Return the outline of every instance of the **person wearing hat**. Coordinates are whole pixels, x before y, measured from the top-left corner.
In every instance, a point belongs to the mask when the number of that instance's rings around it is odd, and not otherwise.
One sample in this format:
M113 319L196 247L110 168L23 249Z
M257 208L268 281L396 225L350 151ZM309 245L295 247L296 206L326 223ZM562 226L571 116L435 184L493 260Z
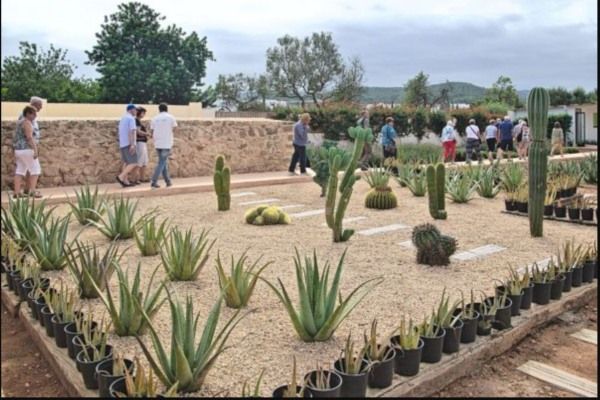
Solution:
M474 151L479 163L483 162L482 161L480 153L481 137L479 128L476 124L476 121L473 119L469 119L469 125L466 127L465 131L467 139L466 146L466 160L467 164L471 164L472 155Z
M454 128L454 120L448 120L446 125L443 129L441 135L442 144L443 148L443 154L444 162L450 162L454 163L456 155L456 132Z
M132 104L128 104L126 108L126 113L120 120L118 129L120 153L124 166L120 175L116 176L116 180L120 183L122 187L129 187L134 185L128 181L128 175L136 169L138 164L136 145L136 133L137 129L135 117L137 113L136 105Z

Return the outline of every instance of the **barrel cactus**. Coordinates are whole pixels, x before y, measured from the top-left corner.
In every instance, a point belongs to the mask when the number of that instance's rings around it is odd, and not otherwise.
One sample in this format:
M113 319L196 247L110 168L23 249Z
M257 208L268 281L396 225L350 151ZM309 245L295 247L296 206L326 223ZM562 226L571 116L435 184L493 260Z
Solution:
M415 226L412 233L412 242L417 248L417 263L431 265L448 265L450 261L449 257L456 251L457 245L457 241L450 236L442 235L438 229L433 225L429 223Z
M288 214L284 212L277 207L273 206L261 205L262 206L255 207L246 211L244 217L246 223L254 225L265 225L288 224L292 221Z
M231 178L230 168L225 166L224 156L220 155L216 159L215 166L215 170L213 178L215 191L217 195L218 207L218 211L226 211L230 209L230 203L231 199L230 192L230 176Z
M529 93L527 102L528 116L532 141L529 150L529 193L528 210L530 226L530 233L532 237L543 237L543 217L544 199L546 191L547 159L547 152L545 140L545 136L548 120L549 95L546 89L542 88L533 88Z
M426 171L427 177L427 190L429 194L429 212L434 219L447 219L447 214L445 210L445 167L443 163L438 163L436 166L432 165L428 166Z
M390 174L390 169L386 170L378 168L370 171L365 174L365 181L370 185L371 189L367 194L365 200L365 207L373 209L389 209L397 207L397 199L391 188L388 185Z

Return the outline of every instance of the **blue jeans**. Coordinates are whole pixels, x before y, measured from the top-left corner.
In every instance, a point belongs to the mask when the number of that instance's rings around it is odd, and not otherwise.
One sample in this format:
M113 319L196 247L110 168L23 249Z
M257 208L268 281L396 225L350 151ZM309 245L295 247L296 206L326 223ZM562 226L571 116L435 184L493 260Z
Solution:
M170 149L156 149L158 156L159 160L151 180L154 183L156 183L161 173L166 183L169 184L171 181L168 170L168 158L170 153Z

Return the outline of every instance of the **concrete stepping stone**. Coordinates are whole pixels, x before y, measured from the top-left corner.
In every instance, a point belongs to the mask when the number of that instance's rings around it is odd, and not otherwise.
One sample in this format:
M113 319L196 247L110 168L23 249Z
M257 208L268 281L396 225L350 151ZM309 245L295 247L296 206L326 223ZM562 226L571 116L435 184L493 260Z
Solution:
M463 261L467 261L479 258L479 255L476 254L469 251L462 251L451 256L450 258L454 260Z
M572 334L571 335L571 336L583 341L596 345L597 345L598 336L597 331L585 328Z
M325 213L325 209L319 209L315 210L310 210L302 212L294 213L288 215L293 218L302 218L319 215Z
M251 201L239 203L239 205L244 206L246 205L263 204L267 205L266 204L274 202L279 202L280 200L276 198L269 198L267 199L266 199Z
M304 205L302 204L294 204L290 205L280 206L279 209L284 210L293 208L304 207Z
M493 244L489 244L489 245L482 246L474 249L469 250L469 252L483 257L491 254L505 250L506 250L506 248L498 245Z
M241 197L257 195L256 194L255 192L238 192L236 193L232 193L231 196L233 198Z
M584 397L588 397L597 398L597 383L562 370L536 361L529 360L524 364L518 367L518 370L545 382Z
M410 226L402 224L392 224L390 225L382 226L359 231L357 233L362 235L369 236L384 233L395 231L397 230L410 228Z
M409 249L416 249L416 248L412 242L412 240L409 240L401 242L398 244Z
M343 220L343 224L348 224L359 221L367 219L367 217L365 216L359 216L357 217L344 218ZM327 226L327 223L323 223L322 226Z

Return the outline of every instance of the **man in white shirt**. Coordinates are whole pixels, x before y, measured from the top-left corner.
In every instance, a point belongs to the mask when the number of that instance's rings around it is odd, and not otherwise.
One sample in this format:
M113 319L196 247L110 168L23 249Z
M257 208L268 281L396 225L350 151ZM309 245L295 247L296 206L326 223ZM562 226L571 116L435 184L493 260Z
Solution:
M496 125L496 120L490 118L489 125L485 129L485 134L488 151L488 158L491 164L493 162L493 153L495 149L498 139L498 129Z
M476 121L474 119L470 119L465 131L467 139L466 146L466 163L469 164L471 163L472 154L474 150L479 163L483 162L482 161L480 151L481 140L479 127L476 125Z
M167 187L173 186L168 170L168 159L173 143L173 136L174 128L177 127L177 123L174 117L166 111L169 109L166 103L161 103L159 106L159 114L152 119L150 128L154 143L159 159L158 164L151 179L151 188L160 188L157 182L161 173Z
M133 172L137 167L136 136L137 129L135 120L136 110L136 106L133 104L128 104L126 108L126 113L120 120L118 129L119 139L119 145L121 157L124 164L121 174L116 177L117 182L123 187L135 186L127 180L129 173Z

